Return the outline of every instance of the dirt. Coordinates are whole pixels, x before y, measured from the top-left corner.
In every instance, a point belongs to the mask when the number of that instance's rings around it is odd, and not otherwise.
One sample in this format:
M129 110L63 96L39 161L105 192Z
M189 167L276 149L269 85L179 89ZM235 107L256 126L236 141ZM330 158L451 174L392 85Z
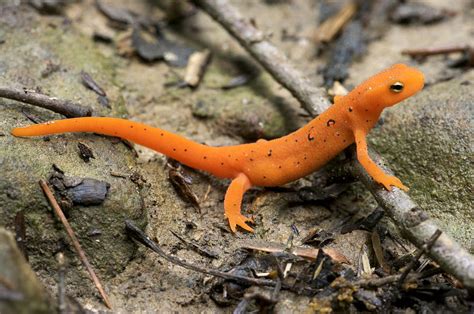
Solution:
M131 219L146 227L147 234L169 252L182 259L207 267L229 269L241 260L239 241L255 239L286 243L297 227L296 243L313 228L333 229L349 219L354 221L375 209L377 205L360 184L354 184L337 200L324 203L294 203L291 193L270 190L256 189L246 195L244 212L254 217L256 229L254 234L229 232L223 213L223 198L228 182L194 171L186 171L192 179L192 189L201 201L201 213L180 198L169 181L165 157L142 147L129 148L121 142L91 134L58 135L46 138L17 139L9 135L10 128L31 123L21 111L27 111L43 121L62 118L57 114L0 98L0 171L4 174L0 179L0 225L12 231L15 213L25 211L27 224L27 247L32 267L51 295L55 295L57 267L54 256L60 249L58 243L68 241L37 185L38 179L47 179L54 163L69 176L92 178L109 182L111 187L105 202L99 206L75 207L68 211L68 217L93 265L102 279L117 313L166 312L231 312L235 306L221 307L211 300L208 291L217 280L169 263L130 240L124 233L124 219ZM226 91L219 89L239 72L240 63L255 64L234 39L202 12L197 12L182 23L164 28L170 39L197 49L210 49L213 56L202 83L198 89L179 88L174 84L184 73L184 69L171 67L164 62L144 63L137 56L119 55L116 45L92 41L94 30L109 35L115 42L127 45L128 32L111 27L90 0L68 4L61 15L41 15L29 6L10 1L0 6L0 55L0 84L4 86L38 88L52 96L73 100L93 107L96 115L126 117L184 135L198 142L219 146L278 137L295 129L308 119L294 98L263 71L247 85ZM472 146L471 142L472 118L472 71L465 73L458 69L449 69L441 57L419 64L399 53L404 48L427 47L472 41L472 9L467 1L458 1L449 8L458 14L438 24L423 26L391 26L384 36L369 44L366 56L351 66L348 86L354 86L377 71L397 62L415 64L425 72L429 86L421 93L389 111L384 117L385 122L372 133L371 140L411 190L411 195L469 250L474 251L472 236L474 221L470 201L472 190ZM252 18L269 39L287 54L292 62L317 85L322 85L321 75L316 71L324 65L324 58L316 58L316 46L311 39L318 16L318 6L307 1L247 1L232 1L247 18ZM95 311L106 310L80 263L67 245L63 245L68 261L67 292L86 308ZM330 246L345 255L356 270L363 248L369 243L370 233L358 230L338 236ZM312 311L313 298L285 292L280 295L276 312ZM126 7L151 18L162 19L166 14L152 2L119 0L112 2L114 6ZM99 104L96 95L81 84L80 71L87 71L106 92L111 105L110 109ZM217 260L205 257L186 247L171 231L217 253ZM86 143L95 153L95 158L86 164L78 155L77 142ZM59 70L43 78L42 73L50 63L59 65ZM313 180L311 176L288 186L292 188L310 185ZM435 7L445 7L444 0L423 1ZM437 150L432 159L427 159L434 146ZM129 179L131 175L142 177L138 181ZM118 172L125 177L112 176ZM91 235L97 229L100 235Z

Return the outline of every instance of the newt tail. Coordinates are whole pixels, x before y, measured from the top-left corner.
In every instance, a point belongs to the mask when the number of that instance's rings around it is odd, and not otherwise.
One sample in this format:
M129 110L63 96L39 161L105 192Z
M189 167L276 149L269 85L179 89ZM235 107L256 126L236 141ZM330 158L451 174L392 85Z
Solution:
M55 134L70 132L92 132L104 135L119 137L154 150L172 158L190 167L209 172L216 176L223 178L232 178L235 172L230 169L221 169L217 171L210 166L215 160L216 151L218 148L200 144L173 133L141 123L123 119L104 117L88 117L86 118L74 118L62 120L50 121L42 124L38 124L12 130L12 134L19 137L36 136ZM196 156L201 156L201 158L196 158Z

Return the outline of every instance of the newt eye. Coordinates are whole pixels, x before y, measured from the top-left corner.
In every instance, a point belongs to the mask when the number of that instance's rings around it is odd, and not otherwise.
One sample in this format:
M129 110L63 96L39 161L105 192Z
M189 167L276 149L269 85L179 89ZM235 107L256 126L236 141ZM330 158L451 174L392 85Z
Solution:
M390 90L396 93L400 93L403 89L404 88L404 84L401 82L396 82L390 86Z

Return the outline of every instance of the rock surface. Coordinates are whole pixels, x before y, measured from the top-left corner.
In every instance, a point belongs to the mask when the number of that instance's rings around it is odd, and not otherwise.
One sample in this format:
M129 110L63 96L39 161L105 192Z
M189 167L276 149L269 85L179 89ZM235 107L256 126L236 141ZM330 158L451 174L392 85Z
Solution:
M111 185L104 203L99 206L75 206L66 213L88 256L102 277L112 276L123 269L134 254L136 247L122 232L125 219L136 219L142 226L146 220L143 210L140 188L128 178L110 176L112 171L130 175L137 170L133 152L122 143L94 135L72 135L22 139L13 137L9 132L13 127L31 124L30 118L40 121L64 118L59 115L24 104L0 98L0 174L0 225L13 230L15 214L22 211L25 216L27 235L25 240L33 269L49 276L49 281L54 281L55 271L53 255L59 250L66 250L63 243L69 241L62 227L51 210L37 182L41 179L47 180L53 171L53 164L68 176L101 180ZM51 17L49 22L44 20L28 6L13 4L3 5L0 22L5 33L1 36L5 43L0 45L1 60L0 65L0 85L15 88L38 89L51 96L70 100L93 107L95 114L121 116L126 110L114 79L114 63L99 52L88 38L81 35L58 17ZM96 94L81 84L80 71L87 71L102 85L111 100L113 108L109 109L98 103ZM87 273L79 271L70 273L68 278L79 290L90 282ZM96 158L87 164L79 157L78 142L86 143L95 152ZM66 257L76 265L81 264L70 250ZM53 63L56 70L44 75Z
M9 295L11 299L4 299L0 300L0 313L49 313L53 312L54 307L53 302L18 248L12 234L3 228L0 228L0 287L2 296Z
M385 123L371 134L372 141L379 151L394 166L394 170L410 188L410 194L430 215L438 220L440 226L474 254L474 212L472 206L472 196L474 192L474 156L473 152L474 124L474 72L470 71L452 80L427 87L407 105L400 105L390 109L385 116Z

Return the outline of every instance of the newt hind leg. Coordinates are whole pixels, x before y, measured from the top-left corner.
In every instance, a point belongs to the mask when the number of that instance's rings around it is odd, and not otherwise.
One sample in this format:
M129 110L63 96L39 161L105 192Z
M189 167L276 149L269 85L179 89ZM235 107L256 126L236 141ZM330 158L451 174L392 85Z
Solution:
M241 214L241 206L243 195L251 186L251 184L248 178L244 173L240 173L237 177L233 179L226 192L225 197L224 203L225 215L227 218L231 229L235 234L237 225L244 229L250 232L253 232L253 228L252 228L245 223L248 221L252 222L252 219L248 218Z

